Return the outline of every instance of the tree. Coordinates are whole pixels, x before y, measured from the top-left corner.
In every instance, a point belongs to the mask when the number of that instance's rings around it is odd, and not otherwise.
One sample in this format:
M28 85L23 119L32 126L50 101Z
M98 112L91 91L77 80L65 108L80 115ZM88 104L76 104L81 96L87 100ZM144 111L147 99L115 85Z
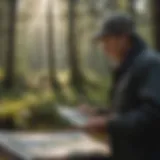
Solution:
M118 0L110 0L109 2L109 6L108 6L112 11L113 9L113 11L118 9Z
M159 51L160 51L160 23L159 19L160 15L160 11L159 7L160 5L160 1L158 0L152 0L151 2L152 14L154 30L153 31L153 35L155 48Z
M83 88L84 78L81 71L79 62L78 57L78 52L76 46L76 41L75 28L76 30L75 23L76 15L75 10L76 0L68 0L69 17L68 18L68 51L70 63L71 69L71 82L79 92L83 92Z
M128 0L128 10L131 15L135 20L136 17L136 11L135 6L136 0Z
M47 35L48 51L48 62L49 76L50 82L53 87L55 90L59 89L59 85L57 80L56 77L56 70L55 61L54 46L54 37L53 39L54 33L54 28L53 21L54 23L53 10L53 2L52 0L48 0L47 15L47 28L48 26Z
M4 87L7 89L12 89L14 82L14 76L15 60L15 44L16 28L16 22L17 6L17 0L8 0L9 11L8 18L9 22L7 23L9 24L8 31L8 50L6 54L6 74L4 82Z
M0 25L1 23L0 28L0 47L1 45L0 54L0 67L3 67L4 65L4 60L5 56L4 58L5 54L4 56L5 52L4 54L6 47L5 43L6 45L6 19L7 15L6 17L7 13L6 15L7 10L7 6L5 1L3 0L1 0L0 3Z

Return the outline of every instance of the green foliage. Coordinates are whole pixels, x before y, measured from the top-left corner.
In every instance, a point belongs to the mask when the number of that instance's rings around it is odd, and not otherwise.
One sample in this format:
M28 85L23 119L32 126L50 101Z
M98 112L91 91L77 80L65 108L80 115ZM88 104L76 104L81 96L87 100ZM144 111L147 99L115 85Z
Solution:
M107 79L103 80L95 81L94 82L94 83L99 84L98 87L95 88L88 84L93 83L93 82L88 81L89 83L85 85L86 91L86 95L81 95L73 88L66 84L63 89L64 99L63 101L59 101L59 96L54 93L53 92L48 90L44 91L45 90L39 90L35 91L31 90L26 91L17 89L11 93L5 92L1 93L1 100L0 117L13 117L14 121L17 126L17 128L28 129L53 129L61 127L65 128L70 124L61 118L57 113L55 107L57 103L73 106L75 106L83 102L84 103L89 103L95 105L106 105L107 91L109 80Z
M31 129L48 129L46 130L51 129L59 129L63 128L63 129L68 126L69 126L69 123L64 119L57 113L55 104L51 101L49 102L41 103L38 107L32 108L31 113L31 115L29 119L29 122L28 122Z

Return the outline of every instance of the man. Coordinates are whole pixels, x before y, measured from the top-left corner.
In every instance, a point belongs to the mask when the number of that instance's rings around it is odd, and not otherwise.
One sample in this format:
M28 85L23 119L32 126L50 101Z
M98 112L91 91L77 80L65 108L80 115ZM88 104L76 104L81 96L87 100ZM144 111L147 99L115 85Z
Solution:
M105 20L105 21L100 32L96 37L96 41L102 45L103 49L107 56L113 64L113 86L111 94L111 112L106 114L108 116L96 116L88 122L84 129L94 130L98 130L103 128L109 134L113 151L113 160L160 160L160 57L156 52L148 48L147 46L136 32L134 21L128 15L120 14L115 14Z

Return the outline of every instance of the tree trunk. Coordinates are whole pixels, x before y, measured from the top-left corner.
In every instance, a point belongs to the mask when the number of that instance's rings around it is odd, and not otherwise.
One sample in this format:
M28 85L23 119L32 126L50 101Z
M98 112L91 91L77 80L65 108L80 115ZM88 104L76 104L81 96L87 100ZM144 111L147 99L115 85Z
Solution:
M111 6L110 6L113 11L116 11L118 8L118 0L110 0Z
M68 20L69 20L68 31L68 51L70 63L71 69L71 82L79 92L82 92L83 88L83 80L84 80L81 72L78 58L78 54L76 46L76 42L75 27L75 21L76 17L75 12L75 6L76 0L68 0L69 15Z
M160 1L158 0L152 0L151 3L152 11L152 15L153 19L152 17L154 29L153 32L153 36L155 48L159 51L160 51L160 21L159 19L160 15L160 11L159 7L160 5Z
M135 0L128 0L128 11L133 18L136 19L136 15L135 4Z
M53 10L53 0L48 0L47 15L47 28L48 28L47 32L47 36L48 50L48 64L49 74L49 78L51 85L53 88L54 89L58 89L59 87L56 77L56 71L55 60L55 56L54 51L55 53L54 46L54 28L53 21L54 23Z
M9 15L8 13L9 17L8 18L9 22L8 39L8 50L6 56L6 76L4 82L4 87L7 89L12 89L14 82L14 68L15 62L14 64L15 60L15 41L16 19L17 4L17 0L8 0L9 8Z

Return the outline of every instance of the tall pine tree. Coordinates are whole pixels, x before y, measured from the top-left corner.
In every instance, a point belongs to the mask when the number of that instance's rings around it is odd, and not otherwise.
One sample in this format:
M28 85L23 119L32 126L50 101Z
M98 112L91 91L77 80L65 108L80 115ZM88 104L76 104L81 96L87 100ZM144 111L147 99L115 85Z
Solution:
M8 18L8 25L9 23L8 30L8 49L6 55L6 65L5 69L6 69L5 73L6 75L5 74L4 87L7 89L12 89L12 88L14 84L14 76L15 60L15 45L16 29L16 23L17 7L17 0L8 0L9 11Z

